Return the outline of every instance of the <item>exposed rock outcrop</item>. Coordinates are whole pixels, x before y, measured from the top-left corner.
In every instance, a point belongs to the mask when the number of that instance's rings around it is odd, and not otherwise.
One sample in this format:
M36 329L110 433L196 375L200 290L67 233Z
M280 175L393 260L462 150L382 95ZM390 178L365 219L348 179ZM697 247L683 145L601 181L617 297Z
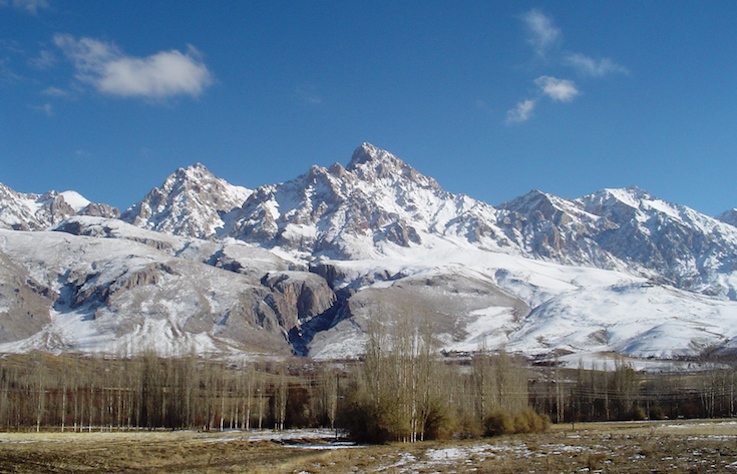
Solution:
M50 322L50 309L56 296L53 290L33 279L27 270L11 261L4 253L0 252L0 343L18 341L34 335Z

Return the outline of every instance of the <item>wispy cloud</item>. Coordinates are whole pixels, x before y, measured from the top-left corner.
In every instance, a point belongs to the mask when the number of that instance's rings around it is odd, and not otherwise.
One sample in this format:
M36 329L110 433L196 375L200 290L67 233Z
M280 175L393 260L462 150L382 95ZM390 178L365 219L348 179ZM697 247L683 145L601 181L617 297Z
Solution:
M125 55L116 45L91 38L76 39L69 34L56 34L53 42L74 65L77 79L83 82L91 84L101 93L125 97L139 97L159 100L179 95L199 96L213 81L212 75L202 60L200 53L192 46L188 46L186 53L175 50L159 52L147 57L141 58Z
M507 111L507 115L505 123L509 124L525 122L531 118L536 107L539 101L546 97L555 102L570 102L581 93L573 81L566 79L561 79L550 76L541 76L533 81L538 88L536 97L524 100L517 103L514 108Z
M529 99L518 102L514 108L509 110L507 113L506 123L511 124L524 122L528 120L532 117L537 101L536 99Z
M0 0L0 6L6 6L11 5L15 8L26 12L32 15L36 15L40 9L50 8L49 2L46 0Z
M69 92L59 88L53 87L49 87L41 91L41 94L53 97L66 97L70 95Z
M323 100L321 96L317 92L317 88L314 86L310 86L300 85L295 88L295 92L298 98L304 103L310 105L317 105L322 104Z
M50 103L46 103L42 105L29 105L28 107L33 110L39 113L41 113L47 116L47 117L51 117L54 116L54 111L53 107Z
M533 9L521 15L528 36L527 41L533 48L537 56L574 68L580 75L592 77L601 77L612 74L628 74L629 70L625 67L608 58L595 59L580 53L563 53L561 60L561 52L557 50L555 55L548 54L555 46L559 46L562 42L562 32L555 24L553 18L538 9Z
M565 52L561 51L562 37L562 32L555 24L553 18L538 9L533 9L519 16L523 22L528 35L527 41L532 47L537 57L544 59L544 65L565 66L573 68L581 77L598 78L614 74L629 74L629 70L625 67L608 58L595 59L580 53ZM506 123L518 123L528 121L532 116L535 108L540 100L546 97L555 102L567 103L572 101L582 93L579 88L571 79L562 79L547 75L542 75L533 81L537 88L536 94L531 98L520 101L511 109L507 111Z
M5 58L0 58L0 83L13 83L21 81L23 78L12 69L9 65L9 59Z
M16 69L16 64L13 59L18 56L22 56L26 54L26 52L18 41L14 40L8 40L0 39L0 83L5 83L7 84L19 82L25 79Z
M537 55L541 57L545 56L548 50L559 42L561 38L561 30L556 27L551 17L546 15L538 9L534 9L523 14L522 18L526 26L528 34L528 43L532 45Z
M579 53L573 53L565 57L563 61L566 65L573 67L580 74L584 76L597 77L601 77L613 74L629 74L629 70L625 67L607 58L597 60Z
M38 56L30 59L29 58L28 62L32 67L39 70L43 70L48 69L54 66L57 61L57 59L53 52L46 50L41 50Z
M553 100L561 102L571 102L580 92L573 81L565 79L560 79L549 76L540 76L533 82L540 88L541 92Z

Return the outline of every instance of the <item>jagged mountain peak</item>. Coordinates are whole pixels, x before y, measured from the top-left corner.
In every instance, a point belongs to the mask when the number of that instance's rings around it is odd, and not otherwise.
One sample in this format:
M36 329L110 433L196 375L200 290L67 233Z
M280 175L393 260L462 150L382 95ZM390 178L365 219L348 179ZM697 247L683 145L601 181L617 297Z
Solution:
M533 210L541 210L543 214L547 214L552 210L565 210L571 203L564 199L542 191L533 189L527 193L511 200L503 203L498 206L501 209L511 210L522 213L527 213Z
M224 228L223 215L240 207L253 192L249 189L231 184L213 174L201 163L196 163L185 168L179 168L167 178L161 186L154 188L139 202L130 207L120 218L127 222L148 229L206 239L217 237L218 229Z
M454 234L468 235L476 241L485 241L497 234L493 224L495 213L494 208L464 196L457 196L442 189L435 180L423 175L395 155L365 142L357 149L346 167L336 163L329 168L312 166L308 172L290 181L258 188L244 205L232 222L232 227L225 232L227 236L271 247L279 247L312 258L323 255L352 257L390 252L393 245L405 248L423 243L423 235Z
M91 202L75 191L58 192L53 190L42 194L16 192L7 186L0 183L0 228L5 228L17 230L47 230L69 217L76 215L93 215L116 218L120 215L118 209L105 204Z
M186 168L182 167L178 168L175 172L168 176L162 185L162 189L170 190L180 187L196 186L198 183L202 183L220 180L225 181L212 174L207 167L201 163L198 162L188 166Z
M391 153L366 142L355 150L349 163L345 169L360 180L367 181L374 181L383 180L392 183L396 183L407 180L422 187L440 190L440 186L433 178L423 175L407 163Z
M402 161L387 151L379 148L368 142L364 142L362 145L356 148L347 167L349 171L354 169L363 164L371 162L375 162L384 160L398 162Z
M720 221L729 224L733 226L737 226L737 208L733 208L718 215L715 218Z
M658 214L678 220L692 221L696 220L713 219L687 206L669 201L656 196L645 190L636 186L631 186L624 188L606 188L587 195L577 200L585 205L587 210L595 209L599 211L603 208L616 209L628 209L632 212L638 212L651 215ZM595 213L601 215L600 211Z
M194 179L202 177L215 177L206 166L200 162L195 163L190 165L185 168L178 168L172 176L183 177L190 179Z
M585 196L579 199L586 211L608 219L621 221L625 218L643 222L654 219L656 223L667 221L678 222L682 225L699 228L707 231L716 225L717 220L683 205L667 201L651 194L647 191L635 186L624 188L607 188Z
M580 198L587 203L597 203L602 204L607 203L624 205L636 209L641 207L644 202L651 201L655 199L650 193L645 190L633 185L623 188L605 188Z
M45 347L85 328L84 338L102 335L111 341L132 328L155 339L198 338L213 346L227 340L285 350L289 341L299 353L338 353L337 346L360 352L362 322L371 317L372 301L391 302L387 310L419 309L443 318L438 340L453 350L474 350L484 341L529 353L544 353L551 350L613 350L636 355L698 354L701 348L737 347L737 229L684 206L666 202L637 187L604 189L574 200L534 190L496 208L463 195L452 194L396 156L366 142L354 152L348 165L313 166L295 179L250 190L229 184L198 163L177 170L123 216L138 229L118 221L64 216L93 211L85 199L72 192L21 195L0 184L0 227L8 227L7 215L28 225L11 229L46 230L40 223L67 219L52 232L16 232L0 229L0 314L24 315L27 308L41 306L45 312L36 313L49 328L22 347ZM15 287L28 289L20 300L8 290Z

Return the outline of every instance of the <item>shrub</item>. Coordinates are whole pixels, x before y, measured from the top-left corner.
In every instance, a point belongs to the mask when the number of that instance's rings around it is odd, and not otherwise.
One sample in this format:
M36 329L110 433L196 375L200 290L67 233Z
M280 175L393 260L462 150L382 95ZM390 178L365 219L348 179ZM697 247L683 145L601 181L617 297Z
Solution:
M546 431L550 424L550 419L546 416L541 416L533 410L529 408L517 414L514 419L515 433L538 433Z
M650 414L649 416L651 420L662 420L666 419L666 416L664 411L662 407L658 405L657 405L650 407Z
M429 404L425 425L425 432L424 437L426 440L449 439L453 433L453 423L451 417L449 416L447 404L446 405L436 401Z
M391 439L391 434L387 427L387 423L384 417L384 412L376 409L369 404L361 401L351 401L343 405L339 424L348 429L351 438L358 442L369 443L385 443Z
M485 436L497 436L514 433L515 429L514 420L507 412L500 410L495 410L484 420Z
M635 421L639 421L647 419L646 418L646 413L644 409L642 407L638 406L633 406L630 414L630 418Z
M479 438L485 434L485 428L483 425L481 420L464 410L457 410L458 412L455 417L455 424L454 429L457 437L464 439L475 438Z
M550 423L549 419L545 416L541 416L533 410L528 408L520 412L513 416L506 412L501 410L496 410L489 415L484 421L485 435L490 436L497 436L506 434L525 433L537 433L545 431L549 427Z

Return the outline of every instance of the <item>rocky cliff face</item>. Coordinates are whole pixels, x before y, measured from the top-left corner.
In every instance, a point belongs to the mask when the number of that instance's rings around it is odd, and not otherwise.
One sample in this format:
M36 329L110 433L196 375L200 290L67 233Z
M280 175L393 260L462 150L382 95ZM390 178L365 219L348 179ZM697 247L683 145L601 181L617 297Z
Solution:
M120 218L125 221L146 229L203 239L209 239L218 236L224 225L223 216L242 205L252 191L245 188L231 185L224 180L216 177L199 163L185 169L181 168L166 179L160 188L153 188L144 199L127 209Z
M50 191L42 195L30 193L26 194L17 192L0 183L0 228L31 231L46 230L52 228L70 217L77 215L87 215L112 218L119 218L119 210L108 205L90 202L75 192L68 191L61 193Z
M501 219L506 235L523 249L526 254L552 261L567 264L582 265L590 265L602 268L616 268L618 261L597 245L593 237L601 232L613 229L614 225L586 211L579 202L559 198L536 190L500 206L505 212Z
M434 179L424 176L396 157L369 144L363 144L354 153L347 167L336 164L328 168L313 166L308 173L288 182L257 188L233 218L223 235L272 248L278 247L293 251L308 259L321 255L345 258L359 258L375 252L385 253L395 246L406 248L423 245L425 236L462 233L472 235L477 244L493 247L504 245L504 238L493 223L497 211L492 207L464 196L456 196L443 190Z
M517 226L521 239L517 239L529 255L561 263L582 265L626 271L683 289L727 298L734 293L734 286L726 277L734 271L737 252L737 235L734 228L686 207L663 201L635 187L624 189L605 189L575 200L565 200L540 193L533 193L501 206L514 214L510 221Z
M717 219L733 226L737 226L737 208L733 208L718 215L716 218Z
M221 353L236 351L284 355L292 352L288 333L334 304L335 295L323 278L314 274L286 270L289 265L247 248L238 251L239 244L222 247L204 242L184 241L182 248L174 238L163 249L139 241L141 231L121 223L108 225L118 229L104 237L91 237L60 232L32 232L0 231L0 343L11 344L5 348L84 351L88 350L118 353L153 348L163 353L179 353L193 348L199 351ZM212 255L228 253L234 262L241 262L237 272L215 266ZM66 226L81 233L96 226L105 227L104 221L78 218L78 226ZM123 237L130 228L133 238Z
M0 251L0 343L10 342L30 337L39 332L45 326L51 322L50 309L55 297L54 292L47 286L35 280L23 266L15 264L4 252Z
M151 345L169 353L194 347L202 353L254 352L276 354L296 353L322 357L352 356L360 352L367 320L395 315L431 322L438 347L453 352L505 346L531 355L553 350L619 352L650 357L681 356L737 347L737 230L727 212L718 220L652 196L639 188L605 189L577 199L563 199L536 190L497 207L443 190L437 182L388 152L363 143L345 166L313 167L296 179L251 190L231 185L199 164L178 170L118 219L116 209L90 202L73 192L24 195L0 185L0 229L0 247L0 350L37 350L130 351Z

